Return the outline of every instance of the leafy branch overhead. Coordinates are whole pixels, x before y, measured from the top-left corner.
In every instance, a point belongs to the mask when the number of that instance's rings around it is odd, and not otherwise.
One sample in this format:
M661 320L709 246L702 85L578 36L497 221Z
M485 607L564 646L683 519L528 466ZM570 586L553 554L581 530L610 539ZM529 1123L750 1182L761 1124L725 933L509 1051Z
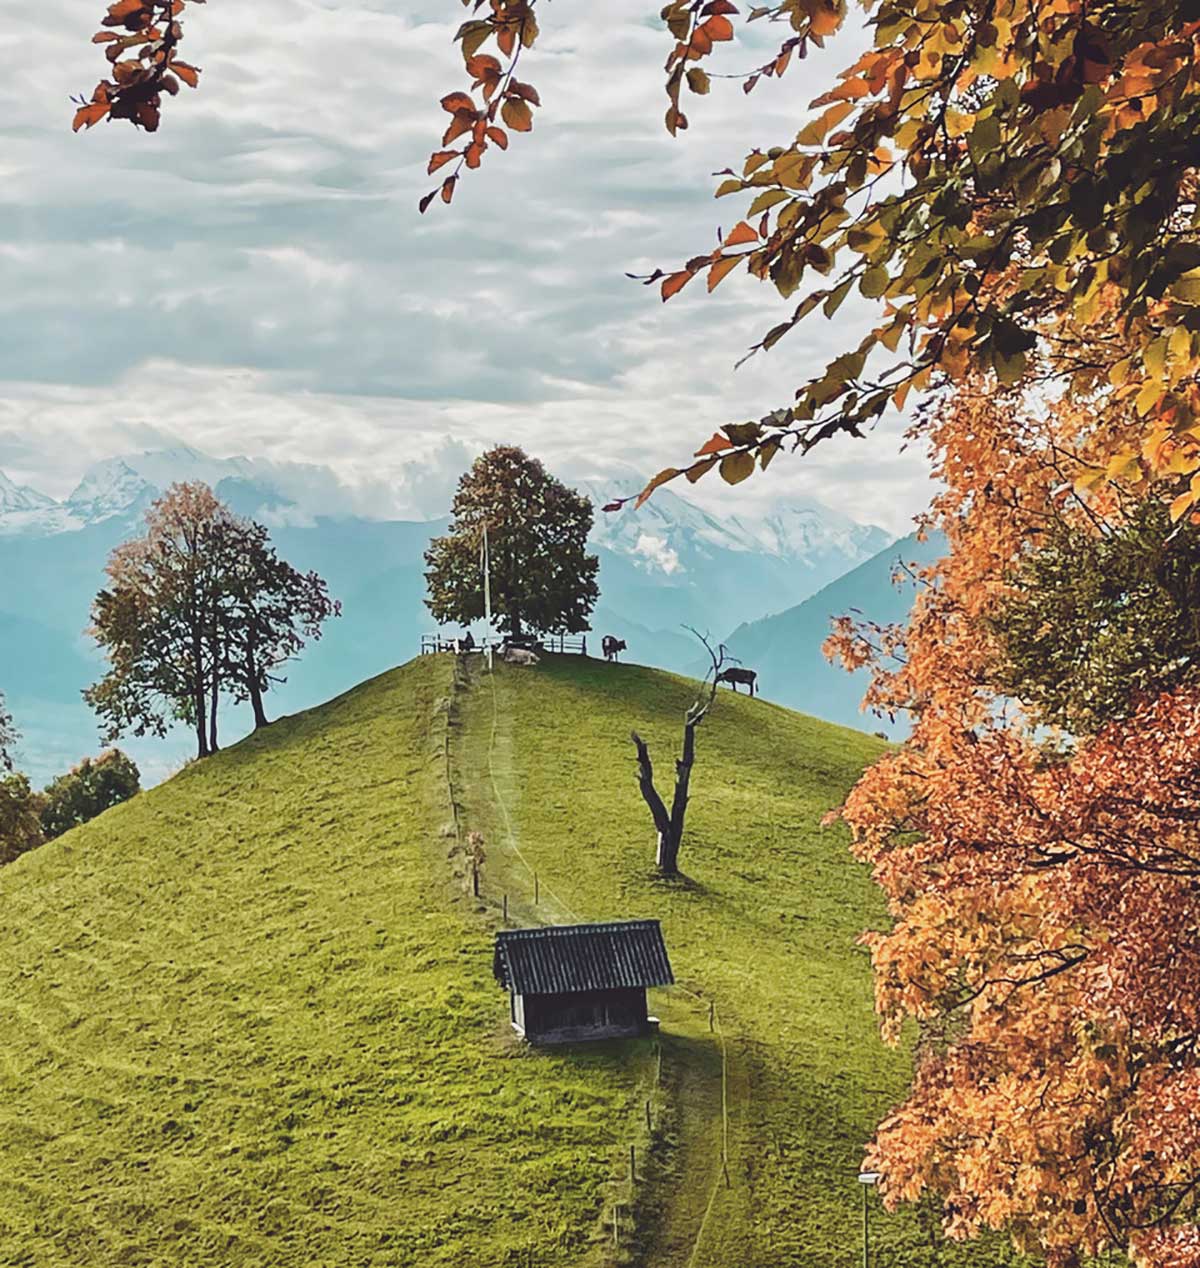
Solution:
M200 70L176 56L183 32L180 20L189 2L203 4L206 0L114 0L92 42L104 46L105 55L111 67L110 77L99 81L89 101L80 99L72 129L90 128L103 119L126 119L150 132L158 130L162 94L178 95L181 82L197 88Z

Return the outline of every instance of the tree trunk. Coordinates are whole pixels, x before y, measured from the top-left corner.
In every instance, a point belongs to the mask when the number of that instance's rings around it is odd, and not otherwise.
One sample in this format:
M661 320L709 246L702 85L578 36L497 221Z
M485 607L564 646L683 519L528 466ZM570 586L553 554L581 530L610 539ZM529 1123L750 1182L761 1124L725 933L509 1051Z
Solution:
M191 667L193 706L195 717L194 722L197 734L198 749L197 756L201 759L209 754L207 722L206 695L204 677L202 636L194 625L191 633L193 663Z
M263 702L263 694L261 690L255 655L254 644L252 640L247 649L246 662L247 686L253 713L255 729L269 725Z
M220 657L218 647L214 638L211 674L211 697L209 711L210 752L214 753L219 750L218 739L218 723L217 716L219 700L220 666Z
M668 815L666 808L654 785L652 764L646 744L636 732L631 732L631 738L637 749L638 761L638 778L640 791L650 810L657 832L656 865L664 875L677 875L677 862L680 840L676 834L672 816ZM678 823L682 830L682 812Z

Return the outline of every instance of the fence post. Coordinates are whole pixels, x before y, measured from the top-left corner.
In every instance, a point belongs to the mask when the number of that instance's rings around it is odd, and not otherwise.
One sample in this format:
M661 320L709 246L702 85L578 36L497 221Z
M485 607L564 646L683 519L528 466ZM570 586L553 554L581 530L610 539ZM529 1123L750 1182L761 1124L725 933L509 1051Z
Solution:
M503 896L503 920L506 925L508 921L508 897L506 892Z
M535 890L535 905L540 904L540 889L538 875L535 870L534 874Z

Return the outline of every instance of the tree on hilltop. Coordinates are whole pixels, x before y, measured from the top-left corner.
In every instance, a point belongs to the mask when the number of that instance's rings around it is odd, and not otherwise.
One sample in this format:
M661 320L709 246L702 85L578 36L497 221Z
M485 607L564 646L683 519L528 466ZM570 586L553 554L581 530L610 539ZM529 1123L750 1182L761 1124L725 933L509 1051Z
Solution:
M548 633L577 633L589 628L588 619L599 595L596 578L600 561L585 549L594 518L590 501L548 474L542 464L514 446L499 446L482 455L461 478L452 505L452 520L447 535L433 540L426 552L427 605L438 622L467 624L486 615L482 562L485 525L490 565L492 612L501 629L516 637L526 630Z
M91 632L108 657L110 669L84 696L103 722L105 739L111 743L123 733L164 735L173 721L183 721L195 730L199 757L217 750L217 710L222 693L252 704L256 727L267 723L262 696L280 678L273 671L300 651L306 637L318 637L324 619L341 611L316 573L300 574L277 557L264 528L236 517L204 484L176 485L146 513L147 534L116 548L106 566L110 584L94 600Z

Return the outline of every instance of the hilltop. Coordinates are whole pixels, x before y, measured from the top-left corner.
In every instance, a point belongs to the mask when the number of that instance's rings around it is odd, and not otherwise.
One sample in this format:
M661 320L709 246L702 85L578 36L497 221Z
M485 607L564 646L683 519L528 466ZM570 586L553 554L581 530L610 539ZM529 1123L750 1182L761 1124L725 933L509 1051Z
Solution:
M683 1268L792 1263L848 1268L861 1260L858 1158L874 1121L903 1090L909 1063L875 1038L868 964L855 936L884 917L868 877L848 854L844 831L817 825L882 746L873 738L725 692L701 732L681 882L656 878L649 818L634 788L628 730L635 724L666 771L693 683L655 670L549 657L534 671L499 669L493 678L432 656L390 672L319 708L283 721L0 870L0 1160L11 1187L0 1212L0 1263L70 1265L601 1265L617 1262ZM511 1038L506 998L490 977L491 937L506 897L513 921L660 917L680 987L651 995L663 1032L655 1039L533 1054ZM934 1248L931 1219L875 1212L872 1235L882 1265L1007 1263L1002 1248ZM470 897L455 840L472 827L488 842L481 899ZM628 1183L629 1145L637 1149L637 1181Z

